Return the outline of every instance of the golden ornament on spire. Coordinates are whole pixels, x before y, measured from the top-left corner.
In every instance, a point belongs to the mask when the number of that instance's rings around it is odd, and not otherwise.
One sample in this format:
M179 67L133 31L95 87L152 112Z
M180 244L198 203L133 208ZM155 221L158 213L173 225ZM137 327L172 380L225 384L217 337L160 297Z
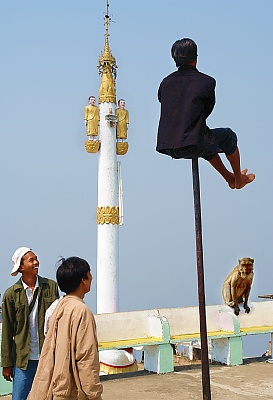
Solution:
M104 50L99 58L99 62L98 69L99 73L102 77L101 79L101 83L99 91L99 98L98 102L101 103L107 102L116 103L116 91L115 87L116 71L117 68L116 61L111 52L109 44L109 23L111 19L108 14L108 9L109 5L107 0L106 5L105 25L106 29Z

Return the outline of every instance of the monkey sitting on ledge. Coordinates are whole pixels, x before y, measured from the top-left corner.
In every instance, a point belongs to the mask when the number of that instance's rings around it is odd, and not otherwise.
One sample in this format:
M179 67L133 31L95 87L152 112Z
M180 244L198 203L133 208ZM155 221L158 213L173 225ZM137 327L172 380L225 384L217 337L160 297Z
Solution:
M226 278L222 287L222 296L225 304L233 308L235 315L239 315L240 310L239 307L239 303L242 303L246 313L250 313L250 309L248 305L248 300L250 292L254 274L253 269L254 259L246 257L238 260L239 263Z

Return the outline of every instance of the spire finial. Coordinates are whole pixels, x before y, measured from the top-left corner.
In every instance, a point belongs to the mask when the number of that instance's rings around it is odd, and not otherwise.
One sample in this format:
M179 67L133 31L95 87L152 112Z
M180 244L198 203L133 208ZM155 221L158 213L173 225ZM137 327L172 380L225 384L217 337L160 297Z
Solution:
M114 102L116 105L116 92L115 88L116 70L117 68L116 61L111 52L109 42L109 27L111 19L109 16L109 5L108 0L106 0L106 13L104 18L105 22L105 41L104 50L99 58L99 62L98 69L100 75L102 75L102 79L99 94L99 103L106 102Z
M106 0L106 12L104 20L105 19L106 34L105 35L107 43L108 41L108 37L110 36L109 33L109 27L111 19L109 16L109 11L108 13L109 8L109 5L108 0Z
M109 15L109 5L108 0L106 0L106 11L104 19L105 21L104 25L105 27L105 50L111 53L110 47L109 44L109 39L108 39L110 35L109 32L109 28L111 20L111 19Z

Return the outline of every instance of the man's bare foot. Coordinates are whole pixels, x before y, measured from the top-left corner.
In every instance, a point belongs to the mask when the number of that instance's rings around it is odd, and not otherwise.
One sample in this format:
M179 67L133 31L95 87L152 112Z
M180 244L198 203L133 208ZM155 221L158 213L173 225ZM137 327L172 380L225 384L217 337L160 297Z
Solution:
M225 179L231 189L235 189L235 177L233 173L229 172L227 176L225 176Z
M247 175L248 169L246 169L241 172L241 176L239 178L235 178L235 187L236 189L240 189L247 185L248 184L254 181L255 177L255 174L252 173L248 174Z
M228 178L227 176L226 180L228 184L231 189L239 189L236 187L236 183L234 174L230 172ZM243 170L241 172L242 175L247 176L248 169L247 168ZM239 187L240 188L241 188L246 185L246 184L251 182L251 181L255 179L255 175L254 174L250 174L251 176L254 175L254 178L250 181L243 184L243 186Z
M231 189L235 189L235 178L234 177L232 178L231 179L227 181L228 184Z

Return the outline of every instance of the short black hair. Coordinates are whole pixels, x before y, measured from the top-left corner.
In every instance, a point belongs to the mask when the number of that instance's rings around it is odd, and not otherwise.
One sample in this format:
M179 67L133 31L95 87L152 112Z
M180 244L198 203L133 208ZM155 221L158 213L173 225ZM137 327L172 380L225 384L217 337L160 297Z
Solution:
M172 45L171 52L172 58L173 58L175 62L177 67L184 67L190 62L197 60L197 46L195 42L191 39L187 38L182 38L184 39L178 40Z
M68 294L76 290L79 286L82 280L83 279L87 279L87 274L89 270L90 272L90 267L87 261L79 257L74 256L66 259L62 258L59 262L60 264L57 270L56 275L56 279L60 289L64 293Z

